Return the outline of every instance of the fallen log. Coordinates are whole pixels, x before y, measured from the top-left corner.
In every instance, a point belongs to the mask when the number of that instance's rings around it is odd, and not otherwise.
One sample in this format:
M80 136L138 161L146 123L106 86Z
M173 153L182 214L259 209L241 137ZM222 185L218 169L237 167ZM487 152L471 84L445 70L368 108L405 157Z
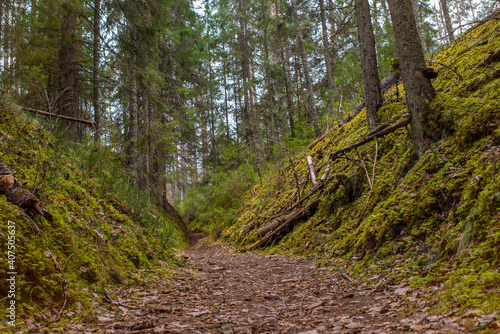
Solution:
M382 130L365 137L357 142L334 152L330 156L333 161L340 155L350 151L351 150L363 145L377 138L380 138L392 132L409 124L411 120L411 114L409 114L403 120L393 125Z
M298 213L299 209L295 209L297 210L294 210L290 213L284 216L274 220L269 224L261 228L256 231L256 236L261 237L265 235L269 232L280 226L280 225L288 220L292 219Z
M24 210L28 215L33 216L39 214L52 223L54 217L47 211L36 197L22 184L2 162L0 162L0 195L5 195L8 201Z
M318 206L319 202L319 198L316 198L307 205L307 206L300 209L291 217L286 221L283 222L279 225L273 230L267 233L263 238L252 245L241 250L241 252L245 252L257 249L265 246L278 237L280 232L292 227L296 222L300 220L311 216L316 210Z

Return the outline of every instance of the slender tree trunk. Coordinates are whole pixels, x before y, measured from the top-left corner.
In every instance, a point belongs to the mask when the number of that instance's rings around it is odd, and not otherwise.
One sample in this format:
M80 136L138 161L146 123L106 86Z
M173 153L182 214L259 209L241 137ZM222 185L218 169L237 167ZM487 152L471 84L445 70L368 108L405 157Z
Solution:
M377 58L375 46L375 40L371 20L370 9L368 0L355 0L355 12L358 30L358 36L360 47L362 72L363 78L366 111L368 127L373 130L379 123L377 112L382 105L383 101L379 76L378 71Z
M77 40L76 36L77 20L76 12L70 3L64 3L62 6L63 14L61 30L61 47L59 55L59 66L60 70L59 77L59 88L60 92L59 109L60 114L71 117L78 117L78 106L77 83L78 70L77 63ZM74 141L78 140L78 130L76 122L71 122L69 128L71 136Z
M291 5L293 18L298 42L300 55L302 59L303 70L307 89L308 97L309 114L315 131L316 136L321 136L321 131L319 127L319 122L315 106L314 95L310 75L309 65L305 49L305 44L303 38L298 15L297 11L297 7L296 0L291 0Z
M441 9L442 11L445 23L446 30L450 44L454 41L454 37L452 25L448 7L447 0L440 0Z
M5 13L4 7L6 6L4 1L0 1L0 42L2 39L5 43L6 38L7 39L5 35L4 36L5 31L4 26L5 28L6 23L4 23L4 11ZM2 68L2 71L5 71L5 68ZM1 46L2 48L4 47L2 46Z
M101 0L94 0L94 32L93 59L93 89L94 97L93 101L94 109L94 119L96 126L94 137L94 141L98 144L101 140L101 119L100 76L100 35L101 31L100 27L101 23Z
M322 27L322 33L324 50L327 81L327 85L328 90L327 94L328 98L328 105L327 109L329 114L333 114L333 105L334 101L333 96L333 91L334 87L330 53L330 47L328 39L328 32L326 22L326 16L325 11L324 0L319 0L320 10L320 15Z
M459 2L456 0L455 1L455 5L457 14L457 18L459 27L460 34L464 33L463 32L462 28L461 15Z
M264 45L264 50L265 60L264 60L266 88L267 89L268 111L270 118L270 141L271 150L276 145L277 141L275 130L274 109L275 109L274 102L274 90L271 83L271 71L269 63L271 59L269 53L268 40L268 13L269 9L266 3L266 0L262 0L263 29Z
M282 30L283 24L279 23L277 26L278 35L280 44L280 53L282 65L285 87L286 99L289 119L289 123L291 136L293 139L295 136L295 127L293 111L293 105L291 95L291 90L290 86L289 77L290 67L286 56L285 49L283 41L283 37Z
M9 20L10 16L9 9L7 5L5 2L4 7L5 5L3 16L3 69L6 73L9 69L9 42L10 38L9 33L10 24Z
M418 33L419 34L424 53L427 53L427 49L424 32L423 31L422 23L420 15L420 11L419 0L412 0L412 6L416 24Z
M474 3L473 5L472 0L469 0L469 3L472 16L473 21L475 22L476 20L474 8Z
M412 115L411 121L412 139L415 152L420 156L425 150L423 125L422 124L422 116L426 105L435 97L436 93L429 79L425 78L422 71L426 68L426 64L418 33L413 15L411 0L388 0L396 41L396 46L398 54L402 77L406 95L406 103L408 110Z
M244 19L244 16L242 0L239 3L239 14L238 12L240 29L239 37L239 41L241 53L241 64L243 96L244 101L242 111L243 133L243 137L246 144L255 149L255 143L253 139L253 129L250 107L250 103L249 82L250 77L248 59L248 49L246 31L246 23Z
M149 97L147 89L142 89L142 100L143 112L145 120L145 131L146 135L145 137L146 143L144 151L144 169L145 177L144 175L145 185L145 189L148 195L152 192L151 183L151 148L152 144L151 127L151 115L149 105Z
M226 125L225 123L227 141L229 142L230 140L230 134L229 113L228 102L227 81L227 59L226 55L224 55L223 60L223 68L224 88L224 101L225 121ZM223 50L225 54L225 45L223 45Z
M133 68L130 80L130 114L131 140L130 138L131 165L132 173L134 184L138 185L138 150L137 146L138 140L138 112L137 89L137 81L136 72Z

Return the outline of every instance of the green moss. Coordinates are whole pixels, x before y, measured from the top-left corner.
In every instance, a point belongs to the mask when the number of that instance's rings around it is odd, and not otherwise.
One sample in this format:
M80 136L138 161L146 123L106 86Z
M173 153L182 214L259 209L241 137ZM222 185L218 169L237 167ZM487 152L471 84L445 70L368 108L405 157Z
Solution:
M500 47L500 39L496 33L500 28L499 20L491 20L470 31L430 61L440 74L433 83L438 95L426 108L423 117L429 148L418 160L413 157L411 139L408 131L402 129L379 140L374 182L371 191L363 168L350 162L346 170L339 172L346 163L343 158L333 161L333 179L324 186L328 188L336 182L341 183L336 191L323 195L317 212L307 221L301 222L287 235L265 252L290 252L303 256L322 257L324 261L349 262L357 271L370 270L396 276L395 279L408 279L413 286L425 289L438 283L446 286L435 308L444 311L458 306L462 308L476 307L485 312L492 312L500 307L498 288L500 257L500 168L498 164L500 137L499 119L500 77L496 64L481 66L481 60ZM267 179L264 187L256 186L247 195L247 205L241 213L237 224L223 232L224 238L242 247L259 240L253 232L269 222L268 217L276 215L288 204L296 187L292 167L286 164L277 176ZM303 151L295 157L303 162L294 167L300 182L304 182L303 196L312 190L305 161L307 153L319 159L317 166L324 165L332 152L355 142L368 133L364 112L338 130L332 132L310 152ZM403 86L399 86L400 102L391 102L380 108L379 115L382 120L392 119L405 111ZM372 142L349 154L354 158L362 158L371 177L374 166L375 146ZM391 101L396 91L395 87L387 93L386 100ZM391 269L395 263L400 263L400 270L397 274ZM479 40L487 40L487 43L476 44Z
M19 321L36 314L47 308L58 308L67 292L72 303L77 302L90 312L93 291L109 284L129 284L131 276L141 270L152 268L160 261L172 264L171 255L182 242L181 234L169 217L145 200L143 196L116 175L116 170L123 168L112 161L110 153L104 150L97 156L85 143L72 145L59 141L45 130L44 122L26 115L4 100L0 100L0 149L3 163L17 173L16 177L30 189L37 189L36 195L53 216L53 222L49 222L39 216L30 221L18 207L9 203L4 196L0 196L0 252L6 255L6 234L8 222L13 221L16 226L16 259L18 306ZM0 262L0 293L4 296L7 291L6 277L9 267L3 256ZM93 159L107 162L89 169L89 162ZM115 171L101 170L105 166ZM6 309L2 307L0 311L1 316Z

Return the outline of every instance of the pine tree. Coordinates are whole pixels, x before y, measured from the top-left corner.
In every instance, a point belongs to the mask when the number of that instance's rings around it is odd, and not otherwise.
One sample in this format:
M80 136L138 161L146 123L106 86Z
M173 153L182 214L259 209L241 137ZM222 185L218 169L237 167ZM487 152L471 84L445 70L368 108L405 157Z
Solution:
M422 118L426 105L435 97L436 93L429 79L424 76L423 72L426 67L424 56L413 13L411 0L388 0L394 31L402 78L405 90L407 107L412 116L411 122L412 130L411 130L414 149L418 156L422 155L426 148L424 141L424 131L422 123Z
M380 85L380 81L378 71L377 58L375 46L375 37L374 37L368 0L355 0L355 12L358 29L358 37L360 46L361 60L361 64L363 71L364 97L365 101L368 126L371 129L375 128L379 122L377 112L382 105L383 101Z

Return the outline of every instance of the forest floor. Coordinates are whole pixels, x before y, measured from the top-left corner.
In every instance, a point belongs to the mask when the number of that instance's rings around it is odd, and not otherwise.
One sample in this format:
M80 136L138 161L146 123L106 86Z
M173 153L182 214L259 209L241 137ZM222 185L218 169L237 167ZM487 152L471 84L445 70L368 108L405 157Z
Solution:
M409 294L409 287L405 284L391 285L389 281L384 284L371 284L353 279L346 274L329 267L320 267L311 261L276 255L240 254L222 245L207 247L195 247L184 250L182 263L172 278L151 282L132 288L110 290L96 308L95 315L67 322L62 329L64 333L291 333L313 334L318 333L462 333L471 330L476 330L484 323L494 319L475 318L473 311L457 317L454 312L443 315L431 315L427 313L428 307Z

